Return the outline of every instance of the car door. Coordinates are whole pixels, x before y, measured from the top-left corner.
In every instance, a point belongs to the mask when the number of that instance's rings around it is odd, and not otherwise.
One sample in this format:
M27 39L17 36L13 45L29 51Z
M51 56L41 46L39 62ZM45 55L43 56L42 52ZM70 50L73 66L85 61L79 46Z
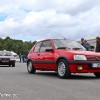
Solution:
M40 65L39 66L44 69L54 70L55 66L54 61L54 53L51 41L50 40L46 40L44 41L43 41L40 48L40 52L38 52L38 62Z
M38 63L39 59L39 53L40 47L42 42L38 42L35 46L31 51L30 58L32 59L34 67L37 68L39 68L40 67Z

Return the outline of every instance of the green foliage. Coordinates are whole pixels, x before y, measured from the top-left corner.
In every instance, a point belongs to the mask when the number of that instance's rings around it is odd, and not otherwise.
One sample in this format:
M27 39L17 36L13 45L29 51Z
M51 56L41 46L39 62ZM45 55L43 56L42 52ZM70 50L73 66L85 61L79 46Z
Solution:
M9 38L11 37L7 37L4 39L0 38L0 50L7 50L16 52L17 54L21 54L22 52L26 54L27 54L32 47L34 45L36 41L33 42L29 41L30 42L26 41L24 42L21 40L17 40Z

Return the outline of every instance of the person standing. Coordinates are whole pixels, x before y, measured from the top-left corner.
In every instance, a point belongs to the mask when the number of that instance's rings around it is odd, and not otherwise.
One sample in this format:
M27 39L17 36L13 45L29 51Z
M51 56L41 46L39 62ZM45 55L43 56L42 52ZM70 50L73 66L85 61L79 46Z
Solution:
M22 53L22 61L24 64L25 60L25 55L26 54Z
M96 52L100 52L100 37L96 37Z
M90 49L90 44L87 42L88 41L83 38L81 38L81 44L88 52Z
M21 52L19 56L20 60L20 64L22 60L21 57Z
M81 38L81 44L83 47L84 43L84 38Z
M88 40L84 40L85 47L88 52L90 49L90 44L86 41Z

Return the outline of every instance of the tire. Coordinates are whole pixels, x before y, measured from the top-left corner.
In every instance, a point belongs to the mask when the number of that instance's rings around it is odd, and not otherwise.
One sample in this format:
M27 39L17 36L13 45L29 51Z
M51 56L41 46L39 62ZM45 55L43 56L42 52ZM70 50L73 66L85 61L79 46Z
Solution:
M12 67L15 67L15 63L14 64L13 62Z
M9 64L9 67L11 67L11 64Z
M28 72L32 74L33 72L34 74L36 70L33 66L33 65L32 61L28 61L27 64L27 68Z
M60 78L68 78L66 79L70 78L71 74L66 60L64 59L60 59L57 64L57 73Z
M94 73L94 75L98 78L100 78L100 73L96 72L98 73Z

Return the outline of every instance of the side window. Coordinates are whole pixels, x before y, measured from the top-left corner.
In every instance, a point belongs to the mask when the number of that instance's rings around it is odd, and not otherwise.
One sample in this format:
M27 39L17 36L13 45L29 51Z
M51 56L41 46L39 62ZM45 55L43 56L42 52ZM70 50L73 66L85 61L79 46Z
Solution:
M52 49L52 45L50 41L51 40L45 40L47 41L43 41L41 45L40 52L45 52L47 48L48 49Z
M40 43L37 43L35 47L34 52L39 52L40 47L42 42L38 42Z

